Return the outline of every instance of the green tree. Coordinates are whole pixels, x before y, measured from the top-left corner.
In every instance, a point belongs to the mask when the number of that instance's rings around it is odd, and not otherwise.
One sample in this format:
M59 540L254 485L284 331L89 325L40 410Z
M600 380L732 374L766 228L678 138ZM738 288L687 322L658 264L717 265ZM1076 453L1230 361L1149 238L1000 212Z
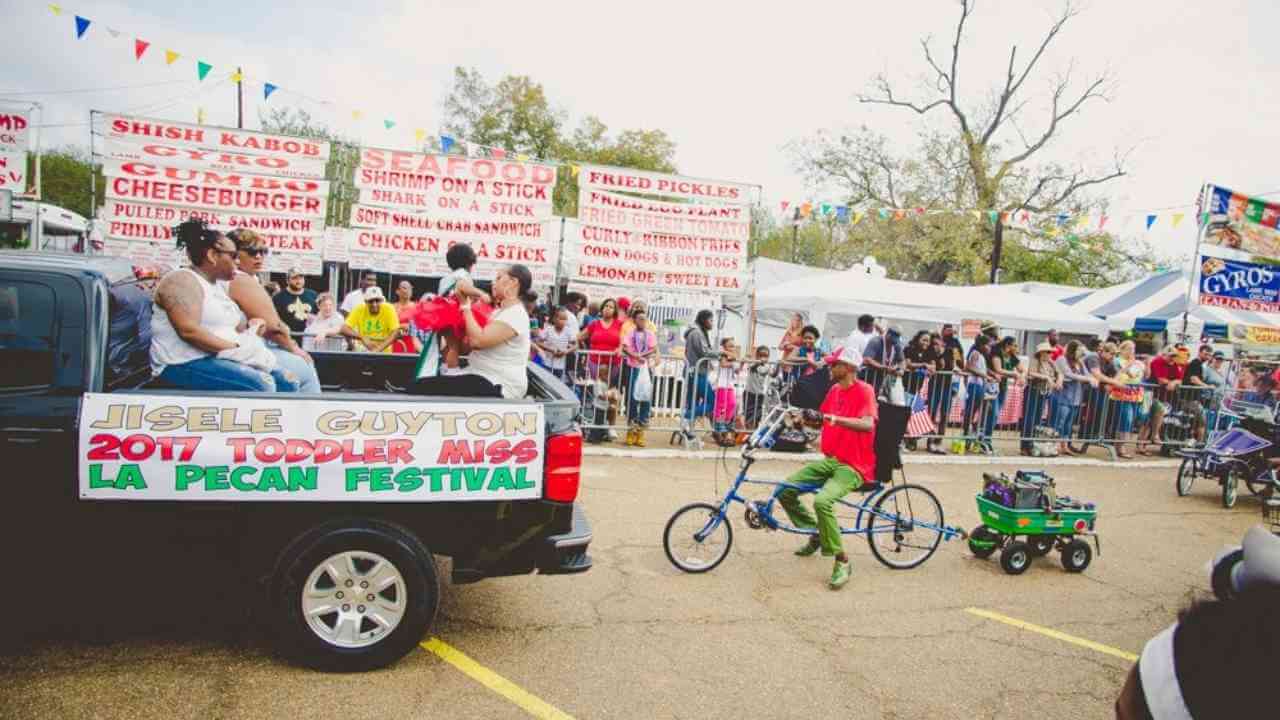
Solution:
M934 282L982 282L993 268L1004 267L1006 281L1042 270L1071 283L1098 283L1124 279L1148 259L1145 251L1127 252L1109 235L1081 237L1057 230L1054 215L1104 212L1106 204L1088 192L1126 175L1124 154L1117 154L1109 167L1099 169L1054 162L1037 162L1038 155L1082 109L1106 97L1112 79L1105 71L1078 85L1069 71L1051 80L1049 113L1039 121L1039 130L1024 135L1021 129L1037 123L1024 115L1029 103L1026 88L1046 51L1078 11L1068 3L1021 65L1016 44L1011 48L1006 74L996 86L962 99L958 93L965 25L973 11L973 0L962 0L949 60L943 65L934 55L929 37L920 41L930 78L923 100L905 100L885 74L877 76L859 102L908 109L923 117L941 113L945 123L922 131L917 148L895 150L884 136L867 128L836 135L823 132L791 146L797 163L815 185L839 187L853 207L925 208L926 213L907 222L874 223L854 228L850 234L855 244L864 244L891 269L900 264L899 275ZM1027 210L1044 218L1034 228L1012 229L1003 220L1005 212L1015 215ZM940 208L973 208L998 211L997 222L956 213L929 213ZM1105 256L1083 266L1074 248L1082 246Z
M96 205L102 205L106 185L99 166L94 167L88 149L78 146L69 145L41 153L41 192L42 200L75 212L86 218L91 218L95 205L91 190L94 186L96 173ZM35 168L35 154L28 157L28 178L34 178Z
M460 140L453 152L466 152L464 141L499 148L514 154L528 154L531 158L569 163L590 163L664 172L675 172L675 142L662 130L625 129L613 135L598 117L587 114L571 132L566 130L568 121L567 113L552 103L542 85L525 76L507 76L491 85L478 70L457 67L454 73L454 84L444 103L445 130ZM567 168L561 167L554 195L555 212L568 216L576 215L578 187L577 180Z

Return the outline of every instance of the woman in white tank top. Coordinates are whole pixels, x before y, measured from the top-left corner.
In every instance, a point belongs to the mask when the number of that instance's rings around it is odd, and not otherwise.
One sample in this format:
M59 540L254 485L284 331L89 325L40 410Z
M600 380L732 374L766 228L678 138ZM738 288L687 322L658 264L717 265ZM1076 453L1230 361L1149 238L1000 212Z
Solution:
M172 271L162 279L155 293L150 356L153 373L169 384L184 388L206 390L276 391L276 384L271 373L248 365L255 350L237 341L243 315L221 286L235 274L235 246L225 235L207 228L203 222L191 220L177 227L178 246L186 250L193 267Z

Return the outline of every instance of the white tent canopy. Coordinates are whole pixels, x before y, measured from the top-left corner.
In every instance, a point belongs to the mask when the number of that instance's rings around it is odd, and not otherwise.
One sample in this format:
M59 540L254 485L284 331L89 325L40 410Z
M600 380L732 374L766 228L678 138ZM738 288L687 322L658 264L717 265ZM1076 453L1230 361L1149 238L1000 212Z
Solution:
M995 321L1002 329L1040 331L1055 328L1067 333L1095 335L1106 334L1107 322L1051 299L999 286L952 286L869 278L855 273L836 272L805 277L758 291L756 297L757 310L785 310L805 312L817 324L829 314L870 314L890 319L925 323L958 322L963 319L987 319Z
M1112 330L1162 330L1166 328L1176 333L1182 330L1183 313L1187 313L1187 333L1193 336L1200 336L1204 325L1226 325L1230 323L1242 323L1258 325L1271 325L1275 322L1266 316L1251 312L1188 304L1187 297L1192 279L1188 270L1171 270L1129 282L1066 298L1062 302L1077 310L1105 319Z

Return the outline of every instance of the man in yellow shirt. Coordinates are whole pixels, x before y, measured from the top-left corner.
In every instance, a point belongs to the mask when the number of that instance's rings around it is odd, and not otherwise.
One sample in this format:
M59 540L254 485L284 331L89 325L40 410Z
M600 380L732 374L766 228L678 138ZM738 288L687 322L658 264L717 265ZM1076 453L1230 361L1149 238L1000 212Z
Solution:
M401 330L396 311L385 299L379 287L375 286L366 289L364 293L364 303L358 306L349 313L341 331L342 335L362 343L367 350L373 352L386 352L396 338L400 336Z

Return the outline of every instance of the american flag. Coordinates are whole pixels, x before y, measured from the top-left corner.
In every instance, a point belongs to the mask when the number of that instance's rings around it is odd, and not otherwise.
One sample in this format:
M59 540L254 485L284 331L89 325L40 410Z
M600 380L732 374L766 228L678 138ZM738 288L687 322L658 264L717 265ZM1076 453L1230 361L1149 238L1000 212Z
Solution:
M906 435L911 438L933 433L936 428L928 410L927 398L929 383L925 380L916 394L911 399L911 413L906 426Z

